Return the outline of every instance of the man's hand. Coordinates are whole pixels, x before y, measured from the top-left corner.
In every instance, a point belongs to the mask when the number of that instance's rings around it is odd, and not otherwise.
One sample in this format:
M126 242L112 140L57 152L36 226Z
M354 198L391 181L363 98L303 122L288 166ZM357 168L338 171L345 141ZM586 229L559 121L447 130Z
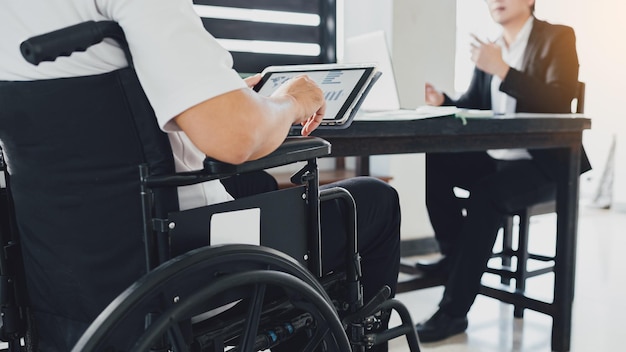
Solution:
M475 64L477 68L489 74L497 76L503 81L510 68L504 61L502 57L502 51L500 46L492 42L482 42L479 38L472 34L474 41L471 45L471 59Z
M436 106L440 106L442 105L444 101L444 94L435 89L433 85L427 82L426 84L425 82L425 102L427 105Z
M289 80L279 87L271 96L278 96L283 95L288 96L295 100L296 104L300 107L300 111L294 119L294 124L301 124L303 127L301 133L304 137L308 135L319 126L325 113L326 103L322 91L317 84L306 75L300 75Z
M262 77L260 73L257 73L257 74L247 77L244 80L246 84L249 88L253 88L255 85L259 83Z

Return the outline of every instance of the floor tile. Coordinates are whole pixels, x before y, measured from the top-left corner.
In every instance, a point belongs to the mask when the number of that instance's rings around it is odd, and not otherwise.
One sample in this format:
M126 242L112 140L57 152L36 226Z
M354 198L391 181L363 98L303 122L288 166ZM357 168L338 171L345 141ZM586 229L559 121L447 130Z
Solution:
M579 228L577 250L576 286L573 314L571 352L608 351L624 351L624 328L621 318L626 316L626 302L623 298L626 287L626 275L622 271L626 266L626 234L626 213L602 209L595 209L581 205L579 213ZM469 326L467 332L437 343L421 344L422 352L545 352L551 350L550 345L552 320L548 315L526 310L523 319L514 319L512 306L484 296L478 296L468 316ZM428 318L435 311L443 290L439 287L399 294L398 299L406 304L415 322ZM546 253L554 253L555 214L532 217L529 248ZM528 281L529 294L544 299L551 299L552 275L546 275ZM390 352L405 352L409 349L404 339L395 339L390 345Z

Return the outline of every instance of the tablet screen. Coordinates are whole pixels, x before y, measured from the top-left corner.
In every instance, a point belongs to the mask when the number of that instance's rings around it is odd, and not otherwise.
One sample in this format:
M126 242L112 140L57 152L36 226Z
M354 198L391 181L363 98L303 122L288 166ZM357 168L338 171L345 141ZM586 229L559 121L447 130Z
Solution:
M309 65L305 66L293 66L271 67L265 70L261 81L253 89L265 96L269 96L285 82L291 78L299 75L306 74L319 85L323 92L326 102L326 113L324 119L325 123L332 123L341 124L347 119L348 114L364 87L371 77L375 68L372 66L353 66L355 67L334 65L330 66L326 65Z

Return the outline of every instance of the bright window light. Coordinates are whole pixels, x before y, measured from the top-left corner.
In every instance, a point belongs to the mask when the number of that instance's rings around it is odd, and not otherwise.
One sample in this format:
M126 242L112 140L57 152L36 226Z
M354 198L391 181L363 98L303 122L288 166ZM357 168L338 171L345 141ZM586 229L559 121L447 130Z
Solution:
M271 23L276 23L309 26L319 26L320 22L320 16L316 14L308 14L292 12L249 9L232 8L216 6L202 5L194 5L194 9L199 16L205 18L211 18L236 20Z
M263 41L252 41L229 39L216 39L220 44L229 51L262 53L277 54L289 54L309 56L319 56L321 51L319 44L287 42Z

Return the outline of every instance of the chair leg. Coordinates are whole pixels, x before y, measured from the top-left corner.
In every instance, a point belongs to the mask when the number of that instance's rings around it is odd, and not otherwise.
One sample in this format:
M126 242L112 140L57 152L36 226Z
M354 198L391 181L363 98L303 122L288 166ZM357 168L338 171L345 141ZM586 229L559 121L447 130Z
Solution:
M513 216L507 215L505 218L503 229L503 235L502 252L501 263L502 267L511 267L513 249L512 246ZM501 283L505 285L510 285L510 278L502 276L501 279Z
M516 283L516 289L521 292L525 292L525 285L528 273L527 268L527 262L529 258L528 248L529 226L529 217L527 211L522 211L519 216L519 229L517 255L517 268L515 273ZM524 306L516 304L514 310L514 316L518 318L523 318Z

